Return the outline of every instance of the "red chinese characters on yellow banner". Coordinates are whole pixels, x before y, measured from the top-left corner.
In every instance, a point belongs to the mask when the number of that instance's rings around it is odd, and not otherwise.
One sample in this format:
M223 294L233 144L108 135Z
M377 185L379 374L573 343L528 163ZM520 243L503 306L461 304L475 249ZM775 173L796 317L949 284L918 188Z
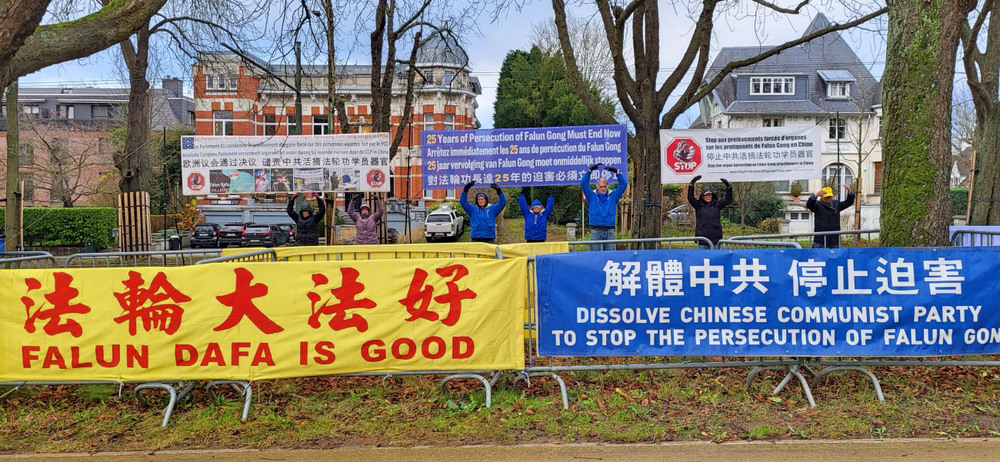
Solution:
M0 276L0 381L37 380L83 380L260 379L348 373L405 371L522 369L524 360L522 337L524 296L512 297L511 293L526 294L526 261L522 258L505 260L463 259L382 260L337 262L212 264L175 268L119 268L47 270L6 270Z

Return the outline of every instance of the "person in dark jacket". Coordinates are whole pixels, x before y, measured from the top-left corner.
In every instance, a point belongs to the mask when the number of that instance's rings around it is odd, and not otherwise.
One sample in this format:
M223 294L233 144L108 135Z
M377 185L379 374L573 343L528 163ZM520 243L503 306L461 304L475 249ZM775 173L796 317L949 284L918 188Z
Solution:
M699 197L696 200L694 191L696 182L703 177L699 175L693 178L688 189L688 201L695 211L696 220L695 237L704 237L711 241L714 247L723 237L721 222L721 211L732 202L733 190L727 179L720 179L726 187L725 196L720 200L711 189L703 188ZM700 241L697 247L704 250L710 247Z
M360 205L360 211L355 206L355 202L360 203L363 201L360 195L357 199L349 204L347 212L350 218L354 221L356 231L355 244L363 245L368 244L378 244L377 225L381 220L383 213L384 207L380 199L376 199L375 207L376 211L372 213L369 206L365 204Z
M814 232L841 231L840 212L852 206L854 202L854 194L849 185L843 187L849 192L844 201L833 200L834 194L832 188L824 187L808 198L806 208L814 213ZM839 248L840 240L840 235L818 235L814 237L813 248Z
M591 228L590 237L591 241L606 240L613 240L615 236L615 229L618 201L624 193L628 183L627 178L614 167L605 167L604 169L616 175L618 182L617 188L609 192L608 181L601 177L596 184L596 191L590 188L590 181L592 172L598 169L602 164L598 163L590 166L589 170L581 178L580 185L589 209L589 224ZM590 244L590 250L615 250L615 244Z
M311 246L319 245L318 225L323 219L326 211L324 202L322 198L317 199L318 211L315 215L309 202L304 203L297 214L294 209L294 202L300 194L296 193L289 199L286 211L290 218L295 222L297 229L295 239L296 245Z
M459 199L460 204L469 216L470 220L470 237L472 241L493 243L496 239L496 218L501 214L507 203L506 198L502 190L495 182L489 186L498 194L498 202L494 204L489 204L487 195L482 192L477 193L475 199L475 205L469 203L467 198L469 190L477 181L469 181L464 187Z
M544 208L538 199L534 200L529 209L525 196L525 192L527 188L522 188L522 193L518 196L520 210L525 219L524 228L524 234L526 242L545 242L547 237L547 220L552 211L554 205L554 201L551 195L548 196L546 204Z

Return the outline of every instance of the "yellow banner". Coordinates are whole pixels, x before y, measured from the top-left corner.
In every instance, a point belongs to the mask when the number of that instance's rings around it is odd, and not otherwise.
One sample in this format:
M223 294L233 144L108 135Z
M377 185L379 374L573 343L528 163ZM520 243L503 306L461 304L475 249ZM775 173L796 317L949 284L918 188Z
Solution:
M529 257L543 254L562 253L569 252L569 243L566 241L554 241L556 242L527 243L502 244L498 246L503 254L504 258Z
M526 293L526 263L524 259L425 259L334 262L222 263L173 268L157 267L0 271L0 381L31 381L218 379L252 380L348 373L435 370L514 370L525 367L521 332L525 301L509 293Z

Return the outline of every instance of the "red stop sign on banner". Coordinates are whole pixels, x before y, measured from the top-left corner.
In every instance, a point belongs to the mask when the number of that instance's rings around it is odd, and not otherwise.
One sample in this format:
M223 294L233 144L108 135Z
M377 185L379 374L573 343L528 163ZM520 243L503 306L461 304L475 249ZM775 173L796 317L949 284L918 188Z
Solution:
M674 172L680 174L686 174L694 172L702 163L702 157L701 148L693 139L687 138L675 138L672 142L667 145L664 150L664 158L667 165Z

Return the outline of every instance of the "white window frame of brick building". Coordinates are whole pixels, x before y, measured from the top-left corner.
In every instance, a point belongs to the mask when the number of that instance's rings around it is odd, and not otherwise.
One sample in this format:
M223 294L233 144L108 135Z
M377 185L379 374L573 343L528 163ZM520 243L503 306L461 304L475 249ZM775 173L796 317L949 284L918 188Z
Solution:
M313 115L312 132L313 135L325 135L330 134L329 125L329 115Z
M234 126L233 111L221 110L213 110L213 136L234 136Z

